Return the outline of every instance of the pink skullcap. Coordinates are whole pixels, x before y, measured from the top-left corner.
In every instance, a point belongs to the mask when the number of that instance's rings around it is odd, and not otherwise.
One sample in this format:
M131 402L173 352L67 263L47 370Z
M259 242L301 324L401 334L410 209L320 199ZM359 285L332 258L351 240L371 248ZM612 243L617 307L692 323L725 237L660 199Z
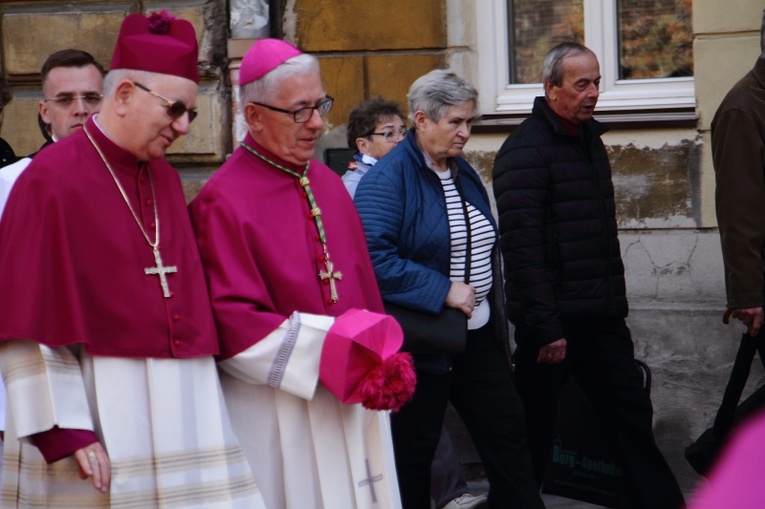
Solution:
M183 77L198 83L199 81L197 64L198 58L198 46L194 28L188 21L176 18L163 11L147 16L139 14L130 14L123 20L109 70L120 69L134 69Z
M286 61L292 58L302 54L302 52L291 44L279 39L267 38L269 39L259 39L253 44L243 57L239 73L239 85L242 86L259 79Z

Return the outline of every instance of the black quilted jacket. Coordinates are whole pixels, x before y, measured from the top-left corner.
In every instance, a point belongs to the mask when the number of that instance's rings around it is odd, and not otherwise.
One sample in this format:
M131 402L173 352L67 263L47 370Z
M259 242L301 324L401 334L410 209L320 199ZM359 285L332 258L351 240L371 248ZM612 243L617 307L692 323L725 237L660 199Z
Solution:
M523 122L504 143L496 156L493 172L493 184L499 215L500 245L504 260L509 318L515 325L527 327L540 346L564 337L561 321L603 320L626 317L628 309L625 291L624 271L617 234L613 186L607 153L600 137L607 129L594 119L584 122L577 136L570 134L542 98L535 99L532 115Z

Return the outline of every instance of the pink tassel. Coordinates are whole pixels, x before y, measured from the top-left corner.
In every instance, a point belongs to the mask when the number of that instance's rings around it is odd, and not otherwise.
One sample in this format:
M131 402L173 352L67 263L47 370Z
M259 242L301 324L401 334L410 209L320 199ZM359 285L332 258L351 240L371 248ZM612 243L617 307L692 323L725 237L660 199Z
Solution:
M169 33L171 24L175 19L175 17L171 15L164 9L159 12L155 12L151 13L148 19L148 31L153 34L164 35Z
M416 383L416 377L411 356L409 353L400 352L388 358L365 375L359 384L357 389L362 397L362 405L366 408L372 410L390 410L397 411L410 399L414 392Z

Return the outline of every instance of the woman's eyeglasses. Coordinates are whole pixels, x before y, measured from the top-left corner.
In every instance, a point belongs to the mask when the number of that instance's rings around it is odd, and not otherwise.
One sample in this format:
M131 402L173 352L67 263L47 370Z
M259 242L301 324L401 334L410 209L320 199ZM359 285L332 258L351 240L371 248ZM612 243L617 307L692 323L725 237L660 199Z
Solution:
M394 131L374 132L369 134L370 136L375 135L384 137L385 141L399 141L403 139L407 136L408 130L404 129L400 131Z

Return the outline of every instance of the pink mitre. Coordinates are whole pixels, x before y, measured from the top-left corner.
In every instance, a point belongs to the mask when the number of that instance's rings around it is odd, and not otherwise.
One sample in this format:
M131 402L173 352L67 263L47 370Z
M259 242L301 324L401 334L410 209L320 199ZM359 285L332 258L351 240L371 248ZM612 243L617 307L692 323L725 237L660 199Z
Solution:
M279 39L268 38L257 40L250 48L243 57L239 73L239 85L242 86L259 79L286 61L302 54L302 52L291 44Z

